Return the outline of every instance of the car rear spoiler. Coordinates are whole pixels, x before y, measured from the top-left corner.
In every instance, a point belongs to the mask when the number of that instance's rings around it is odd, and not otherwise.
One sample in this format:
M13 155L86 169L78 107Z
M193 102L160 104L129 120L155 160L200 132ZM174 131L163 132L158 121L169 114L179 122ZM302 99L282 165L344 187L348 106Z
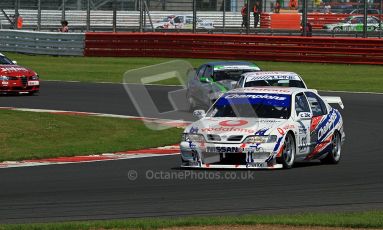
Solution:
M321 98L325 101L330 104L338 104L343 110L344 108L344 106L342 101L340 97L336 96L321 96Z

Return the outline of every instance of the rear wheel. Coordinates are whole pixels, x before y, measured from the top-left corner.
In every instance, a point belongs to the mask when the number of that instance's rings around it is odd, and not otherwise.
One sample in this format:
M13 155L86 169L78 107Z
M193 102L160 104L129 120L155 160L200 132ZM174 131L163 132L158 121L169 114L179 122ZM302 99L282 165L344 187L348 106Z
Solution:
M327 156L321 160L322 163L331 164L335 164L339 163L341 156L341 135L336 131L333 136L332 140L331 141L331 149Z
M283 164L283 167L286 169L291 169L294 163L296 153L295 140L292 134L291 133L287 133L285 138L282 155L281 157L277 159L277 162Z

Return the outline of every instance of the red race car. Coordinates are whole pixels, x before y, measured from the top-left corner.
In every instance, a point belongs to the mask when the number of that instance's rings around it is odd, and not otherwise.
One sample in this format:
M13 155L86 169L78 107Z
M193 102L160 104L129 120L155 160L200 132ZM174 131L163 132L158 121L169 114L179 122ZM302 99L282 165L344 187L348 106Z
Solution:
M40 81L37 73L29 69L16 65L16 62L11 60L4 55L0 53L0 94L8 94L12 93L23 94L27 94L32 95L39 92Z

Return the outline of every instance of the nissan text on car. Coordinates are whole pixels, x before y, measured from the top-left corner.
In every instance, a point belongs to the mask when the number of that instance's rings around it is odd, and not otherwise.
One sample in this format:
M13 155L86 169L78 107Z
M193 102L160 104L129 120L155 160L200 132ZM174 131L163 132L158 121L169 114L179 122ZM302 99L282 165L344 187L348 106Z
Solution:
M193 111L197 107L208 109L214 102L217 99L225 92L234 88L243 73L249 72L260 71L260 69L257 65L250 62L238 61L219 61L215 62L211 62L204 64L197 68L195 74L189 77L187 84L187 91L186 96L189 103L189 110Z
M203 168L247 168L262 169L291 168L298 161L320 160L321 162L335 164L339 162L341 157L341 147L345 139L342 116L338 110L330 106L329 103L335 103L344 108L340 97L321 97L313 90L301 88L287 87L251 87L234 89L222 95L206 113L202 110L195 110L193 114L201 119L191 124L184 130L180 144L182 167Z
M19 94L27 94L32 95L39 92L40 87L40 82L39 77L36 72L33 71L15 64L16 62L12 61L4 55L0 53L0 94L8 94L12 93Z

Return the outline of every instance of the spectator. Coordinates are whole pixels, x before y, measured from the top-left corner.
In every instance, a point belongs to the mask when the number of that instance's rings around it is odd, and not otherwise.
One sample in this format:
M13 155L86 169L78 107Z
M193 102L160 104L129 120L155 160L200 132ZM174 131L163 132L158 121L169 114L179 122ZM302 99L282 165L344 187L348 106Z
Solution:
M245 3L241 10L242 20L241 28L242 27L248 28L246 27L248 27L247 12L248 11L247 8L247 3Z
M306 23L306 35L307 37L311 37L312 35L312 27L311 23L307 22ZM302 30L301 28L301 35L304 36L303 31L303 22L301 25Z
M290 0L289 4L290 10L296 10L298 5L298 1L296 0Z
M280 10L281 6L279 0L276 0L274 7L274 12L276 13L280 13Z
M256 1L253 8L254 24L254 28L257 28L259 21L261 10L260 2L258 1Z
M69 30L68 25L68 21L64 20L62 20L61 23L61 27L59 28L59 32L68 32Z
M327 14L331 13L331 6L329 2L327 2L324 7L324 13L328 13Z

